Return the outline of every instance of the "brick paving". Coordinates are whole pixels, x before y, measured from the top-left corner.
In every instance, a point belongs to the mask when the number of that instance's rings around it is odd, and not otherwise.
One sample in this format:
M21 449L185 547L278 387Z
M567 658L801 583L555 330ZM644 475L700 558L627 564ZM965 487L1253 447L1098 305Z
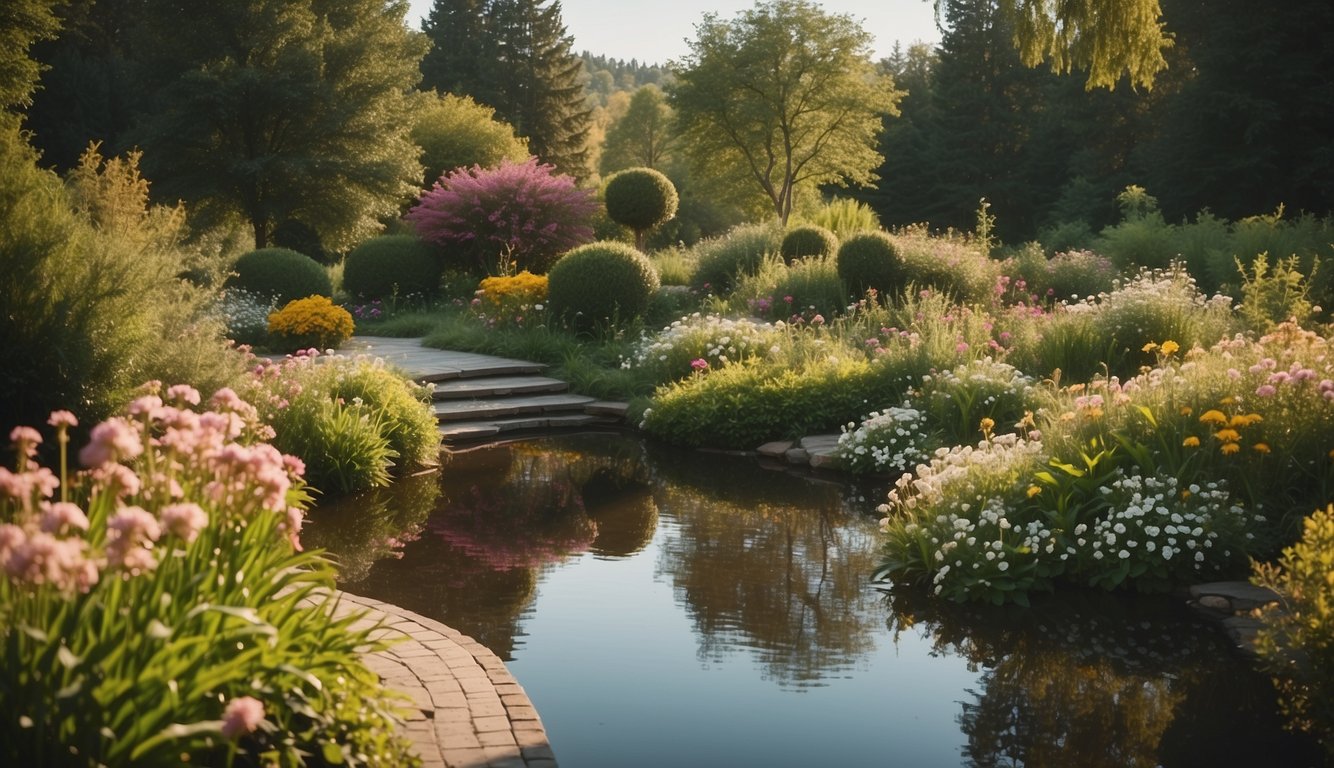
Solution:
M381 622L385 638L396 641L388 650L366 656L367 665L391 688L405 693L412 702L405 728L426 768L555 768L556 762L543 726L530 700L500 659L476 641L443 624L394 605L344 592L340 596L339 615L364 610L366 626Z

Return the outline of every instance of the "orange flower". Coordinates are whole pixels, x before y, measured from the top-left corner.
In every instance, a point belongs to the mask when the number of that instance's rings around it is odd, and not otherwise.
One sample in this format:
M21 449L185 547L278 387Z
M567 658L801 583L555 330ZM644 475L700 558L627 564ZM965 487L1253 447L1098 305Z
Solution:
M1200 441L1198 437L1194 436L1188 436L1183 440L1182 445L1186 447L1197 447L1200 445Z
M1227 417L1220 411L1216 409L1212 409L1205 412L1198 420L1203 423L1214 423L1222 425L1228 422Z
M1220 450L1223 455L1228 455L1237 453L1240 449L1239 443L1233 442L1229 442L1224 444L1220 448Z
M1166 356L1176 352L1181 348L1177 342L1170 340L1168 340L1163 342L1160 349L1161 353Z
M1151 352L1158 348L1158 344L1154 342L1150 342L1145 344L1142 348L1142 352Z
M1180 415L1184 416L1188 416L1192 414L1194 410L1189 406L1182 406L1179 410Z
M1226 443L1234 443L1240 440L1240 435L1236 430L1229 428L1223 428L1214 433L1213 437L1216 439Z
M1027 494L1028 498L1032 498L1037 495L1041 493L1041 488L1035 485L1030 485L1027 490Z
M1264 442L1257 442L1252 446L1252 450L1262 454L1269 454L1271 451L1270 447Z

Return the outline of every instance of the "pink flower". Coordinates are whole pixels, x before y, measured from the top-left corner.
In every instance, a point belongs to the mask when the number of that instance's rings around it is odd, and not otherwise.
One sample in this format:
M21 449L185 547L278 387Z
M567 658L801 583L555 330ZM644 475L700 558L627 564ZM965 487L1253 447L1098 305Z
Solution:
M114 417L95 426L91 433L89 442L80 452L80 459L86 467L97 467L114 461L134 458L141 454L143 449L139 433L134 425L122 418Z
M191 405L197 405L202 401L199 392L194 388L188 385L182 384L177 384L167 389L167 399L174 402L182 402Z
M107 522L108 540L106 551L108 564L123 569L132 574L152 570L158 563L148 547L161 536L161 527L156 517L140 507L131 506L119 509Z
M193 503L179 503L166 506L160 512L161 522L171 533L188 543L192 542L197 538L198 534L208 523L208 515L201 507Z
M263 720L265 713L263 703L252 697L245 696L236 698L228 702L223 714L221 732L224 737L230 739L235 739L255 731Z
M77 419L72 412L65 410L58 410L51 413L47 423L51 426L59 428L63 426L69 428L76 427L78 423Z
M709 368L709 363L706 359L698 358L691 361L691 368L695 371L702 371Z
M1272 385L1268 384L1264 384L1257 388L1255 395L1262 397L1268 397L1273 396L1276 392L1276 388Z
M57 502L49 505L44 504L40 524L41 531L52 533L60 533L67 527L87 532L89 525L89 521L85 513L75 504L63 502Z
M36 455L38 445L42 444L42 437L35 429L25 426L18 426L13 428L9 436L10 440L24 456L31 458Z
M817 326L825 324L825 320L821 314L816 314L811 320L811 324Z
M957 343L955 348L957 353L963 353L967 351L969 347L968 343L962 341Z

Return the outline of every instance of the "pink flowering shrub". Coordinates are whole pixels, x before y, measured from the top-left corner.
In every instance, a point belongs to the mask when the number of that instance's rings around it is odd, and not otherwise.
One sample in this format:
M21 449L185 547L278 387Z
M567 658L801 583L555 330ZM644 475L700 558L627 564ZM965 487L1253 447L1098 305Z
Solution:
M553 174L554 168L531 158L521 164L506 160L494 168L459 168L443 176L405 216L424 240L445 246L465 268L471 261L485 271L496 274L523 268L541 274L565 251L594 239L590 220L598 207L593 192L577 188L572 177Z
M359 649L375 646L366 630L352 630L352 618L334 618L333 567L321 554L301 551L300 533L307 503L302 463L264 442L272 432L258 420L256 409L229 390L218 391L201 411L199 394L190 387L152 388L120 414L96 426L78 456L84 468L73 472L68 441L75 418L62 410L49 419L59 445L59 472L38 464L39 431L19 426L10 435L17 457L13 470L0 467L0 713L0 765L314 764L399 765L414 761L392 735L396 720L375 675L361 662Z

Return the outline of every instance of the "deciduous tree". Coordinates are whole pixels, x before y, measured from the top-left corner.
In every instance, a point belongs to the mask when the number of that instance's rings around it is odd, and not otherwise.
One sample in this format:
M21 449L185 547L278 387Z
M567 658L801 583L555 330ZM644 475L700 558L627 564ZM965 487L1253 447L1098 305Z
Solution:
M870 58L871 36L848 15L829 14L806 0L775 0L742 12L730 22L708 13L696 28L697 38L689 43L691 54L673 65L678 79L669 92L685 147L697 173L740 173L769 200L778 218L786 224L798 188L829 184L870 184L882 159L875 149L883 115L895 113L899 96L889 77L877 71Z
M663 171L672 142L672 111L660 89L654 85L647 85L636 90L624 115L613 123L608 130L600 164L601 173L606 174L632 167L645 167Z

